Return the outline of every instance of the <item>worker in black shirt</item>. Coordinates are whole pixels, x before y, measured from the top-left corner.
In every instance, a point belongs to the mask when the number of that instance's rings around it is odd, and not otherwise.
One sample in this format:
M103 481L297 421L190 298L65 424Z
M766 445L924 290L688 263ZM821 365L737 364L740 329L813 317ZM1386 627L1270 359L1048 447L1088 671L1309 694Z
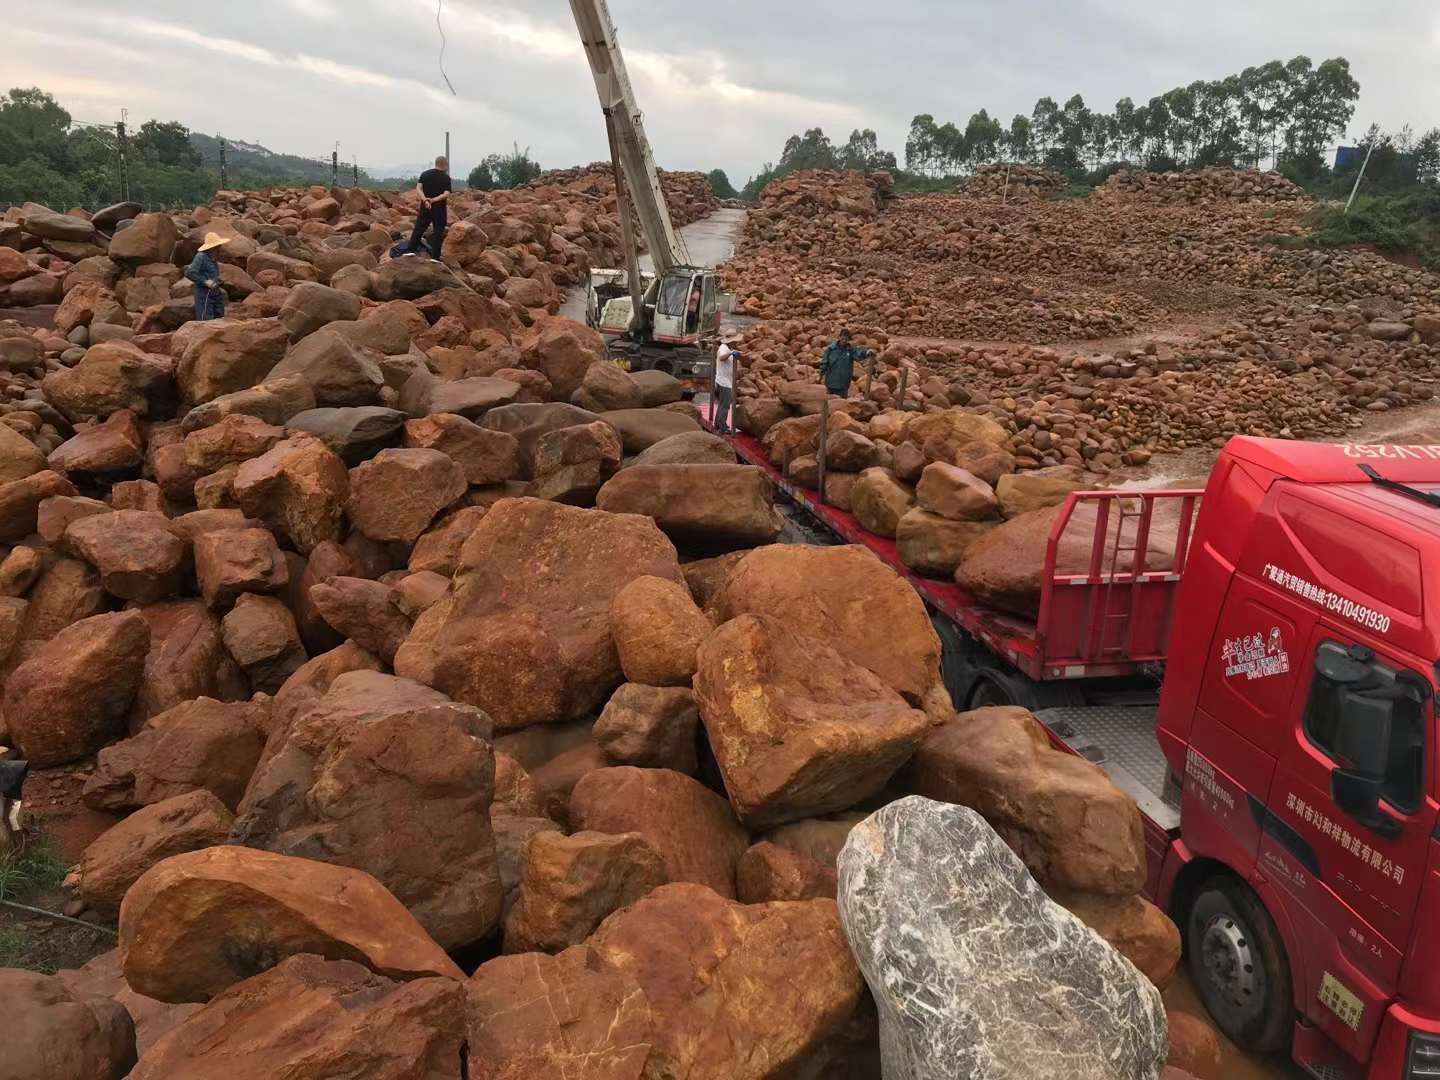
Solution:
M447 224L448 195L453 190L447 158L441 156L436 159L434 168L420 174L415 190L421 197L422 203L408 246L411 252L417 251L426 228L433 225L433 239L430 245L432 256L437 259L441 258L442 247Z

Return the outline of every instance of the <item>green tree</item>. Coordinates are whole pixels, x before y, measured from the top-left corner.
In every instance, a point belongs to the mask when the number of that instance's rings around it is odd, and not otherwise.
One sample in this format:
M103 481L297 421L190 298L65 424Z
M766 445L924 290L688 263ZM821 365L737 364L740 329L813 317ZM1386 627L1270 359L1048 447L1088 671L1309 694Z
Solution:
M153 164L199 168L203 163L201 156L191 143L189 129L177 122L162 122L151 119L142 124L134 140L134 146L137 153L146 163Z
M1287 151L1303 168L1323 164L1326 150L1333 139L1343 133L1354 113L1360 87L1350 72L1348 61L1343 58L1332 58L1313 68L1304 56L1293 59L1287 67L1296 79L1289 99L1290 123L1287 133Z
M930 176L936 160L936 124L932 114L921 114L913 117L905 148L905 161L907 170Z
M846 144L838 152L838 163L841 168L861 171L892 170L897 168L896 158L893 152L879 150L877 134L872 129L857 130L853 130Z
M739 193L735 190L725 171L718 168L711 171L707 177L710 187L718 199L735 199L739 197Z
M31 158L43 158L53 166L64 166L66 134L71 124L71 116L49 93L34 87L12 89L0 99L0 164L15 164Z
M505 154L492 154L483 159L469 174L466 182L468 187L477 190L508 190L520 187L537 179L543 171L540 165L530 156L530 148L520 149L517 143L512 145L512 152Z
M1018 114L1013 117L1004 141L1004 151L1011 160L1017 162L1029 162L1033 156L1031 136L1031 122L1028 117Z
M803 135L792 135L783 149L779 165L780 171L784 173L812 169L836 169L840 167L839 158L831 141L820 127L807 130Z
M987 111L983 108L969 118L963 137L966 155L971 164L977 167L990 163L998 157L1002 140L1005 136L1005 130L999 122L990 118Z
M1048 159L1051 150L1060 143L1063 129L1061 112L1055 101L1050 96L1039 98L1032 112L1031 121L1031 135L1036 157L1042 161Z

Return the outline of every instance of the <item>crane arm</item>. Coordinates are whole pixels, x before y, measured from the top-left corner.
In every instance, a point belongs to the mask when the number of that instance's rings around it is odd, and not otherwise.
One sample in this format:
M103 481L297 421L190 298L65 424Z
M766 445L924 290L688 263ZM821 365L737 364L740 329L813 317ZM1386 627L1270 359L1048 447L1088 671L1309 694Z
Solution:
M681 238L674 228L645 131L640 110L630 82L606 0L571 0L571 5L607 123L613 133L615 152L658 277L689 261ZM617 192L623 209L623 193Z

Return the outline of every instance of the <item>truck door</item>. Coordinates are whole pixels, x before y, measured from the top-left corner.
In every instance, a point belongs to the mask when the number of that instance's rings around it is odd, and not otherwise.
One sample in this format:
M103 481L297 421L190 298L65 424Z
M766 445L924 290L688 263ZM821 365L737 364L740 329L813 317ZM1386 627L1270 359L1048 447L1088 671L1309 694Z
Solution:
M1317 624L1302 663L1304 676L1296 695L1292 741L1280 761L1266 814L1259 869L1295 899L1293 929L1300 956L1292 957L1301 1010L1343 1048L1363 1060L1369 1051L1387 1001L1395 995L1436 821L1435 803L1428 799L1427 740L1433 713L1432 685L1411 662L1364 642L1352 630L1322 621Z

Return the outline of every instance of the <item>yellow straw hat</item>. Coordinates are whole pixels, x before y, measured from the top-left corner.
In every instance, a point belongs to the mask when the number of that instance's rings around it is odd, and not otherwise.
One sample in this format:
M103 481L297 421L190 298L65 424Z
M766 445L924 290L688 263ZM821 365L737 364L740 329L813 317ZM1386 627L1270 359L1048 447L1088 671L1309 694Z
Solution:
M228 243L228 239L214 232L207 233L199 250L203 252Z

